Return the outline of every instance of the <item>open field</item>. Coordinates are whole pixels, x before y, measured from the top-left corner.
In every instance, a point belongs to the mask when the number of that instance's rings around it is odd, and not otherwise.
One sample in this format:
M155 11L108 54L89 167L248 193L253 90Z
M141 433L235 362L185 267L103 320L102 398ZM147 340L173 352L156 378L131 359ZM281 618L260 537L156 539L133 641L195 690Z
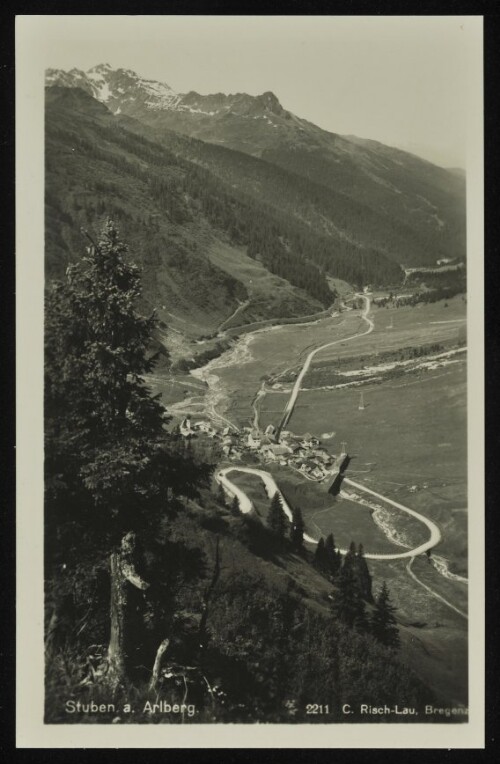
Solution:
M420 304L413 307L391 308L379 308L372 306L370 317L374 323L374 329L372 333L344 345L339 345L321 352L315 359L315 365L321 365L321 362L338 358L353 357L391 350L409 346L416 346L457 339L459 331L466 325L466 306L460 295L447 301L447 309L444 301L428 304ZM393 328L389 328L392 320Z
M308 351L318 342L352 334L360 323L359 315L351 314L347 321L341 317L322 319L316 322L302 325L296 324L265 329L258 332L246 335L236 342L233 347L206 367L206 371L217 378L213 382L219 401L217 410L237 425L249 424L253 416L251 404L264 379L273 374L284 371L299 358L305 359Z
M327 493L324 485L303 479L301 475L281 467L280 470L272 470L280 488L291 504L301 508L306 526L306 530L313 538L326 537L329 533L333 533L337 545L347 549L352 541L363 544L366 553L395 553L399 549L387 536L380 525L376 522L370 507L361 505L342 496L334 497ZM417 546L428 538L428 530L417 520L400 513L402 520L406 519L405 536L410 542L410 546Z
M218 410L238 425L248 424L253 415L251 404L264 379L270 379L291 369L297 372L311 349L327 342L351 336L364 327L358 311L348 310L333 318L325 318L306 324L294 324L269 328L244 336L235 342L234 346L216 359L210 367L210 373L217 375ZM387 309L374 309L371 314L376 329L370 334L350 341L344 346L340 343L330 350L323 350L314 360L314 365L320 365L325 361L339 358L363 356L380 351L436 342L449 342L457 339L459 330L463 332L465 313L465 305L460 298L453 298L445 309L442 302L413 308ZM168 403L183 399L187 396L179 385L177 398L174 384L169 383ZM213 341L193 346L193 352L212 347ZM155 378L154 391L162 391L160 380ZM393 317L394 328L388 331L391 313ZM304 383L307 388L307 376Z
M345 311L339 316L303 326L293 325L275 328L256 333L238 342L246 344L246 352L242 363L224 367L224 357L214 370L219 378L219 386L227 391L225 415L237 424L247 424L252 414L251 403L264 378L273 378L289 369L298 371L311 349L329 341L351 336L364 327L357 311ZM338 357L353 357L405 347L423 345L436 342L457 341L459 328L463 330L465 315L465 306L460 297L453 299L446 310L442 302L414 308L386 309L375 309L370 315L376 326L372 333L322 351L314 360L314 364L319 365L326 360L333 360ZM394 328L388 331L391 313L393 317ZM307 388L307 375L303 383ZM302 392L297 403L301 403ZM434 323L443 320L447 323Z
M300 482L300 475L295 482L294 476L290 477L284 469L280 475L273 470L274 477L288 502L302 509L307 533L314 538L326 537L329 533L333 533L337 545L343 548L348 548L351 541L364 544L365 552L392 553L396 550L394 545L374 521L369 508L361 506L344 498L336 499L324 492L318 484L308 483L309 491L305 491L304 481ZM231 476L231 481L246 493L254 504L258 515L265 521L270 501L264 489L262 482L256 475L234 472ZM421 533L424 541L425 527Z
M231 474L231 481L247 495L251 500L254 506L257 515L265 522L270 501L262 481L255 475L249 473L235 472Z

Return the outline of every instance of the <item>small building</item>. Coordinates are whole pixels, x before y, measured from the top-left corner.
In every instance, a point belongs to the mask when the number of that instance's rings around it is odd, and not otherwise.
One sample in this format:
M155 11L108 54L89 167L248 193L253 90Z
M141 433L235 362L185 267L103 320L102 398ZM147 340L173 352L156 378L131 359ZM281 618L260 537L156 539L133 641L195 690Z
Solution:
M291 453L291 449L287 446L282 444L265 444L261 449L261 454L266 458L274 461L278 461L283 458L287 455Z
M321 462L326 463L331 459L329 452L322 448L316 448L313 453L315 457L319 459Z
M181 422L179 429L180 434L185 437L191 437L196 434L191 426L191 421L189 417L185 417Z
M204 433L213 438L217 433L217 432L211 425L208 421L204 420L200 420L193 424L193 429Z
M304 461L300 463L300 467L301 471L306 471L309 473L317 467L317 465L314 460L310 459L305 459Z
M316 466L315 468L311 470L311 476L317 478L317 479L321 479L325 477L325 473L323 471L320 467Z
M261 438L259 434L255 431L253 431L248 434L247 441L247 446L250 448L256 449L260 447L261 443Z
M283 456L292 453L292 450L288 445L284 444L271 444L270 448L272 449L277 456Z
M319 446L320 442L318 438L309 433L307 433L302 436L301 446L302 445L307 448L313 448Z

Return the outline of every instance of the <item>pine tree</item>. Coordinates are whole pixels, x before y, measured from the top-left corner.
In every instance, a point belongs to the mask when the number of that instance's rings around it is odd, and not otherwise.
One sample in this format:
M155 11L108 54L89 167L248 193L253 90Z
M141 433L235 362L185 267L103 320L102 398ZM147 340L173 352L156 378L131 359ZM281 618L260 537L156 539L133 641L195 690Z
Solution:
M335 616L342 622L350 628L355 628L358 630L366 630L367 625L366 618L365 607L353 569L348 563L346 567L345 560L338 581L338 585L335 591L332 608Z
M217 492L217 499L218 503L222 506L226 506L226 502L225 493L223 487L221 483L218 483Z
M234 516L239 516L240 514L240 506L239 501L236 495L233 498L231 505L231 514Z
M290 536L293 547L296 551L304 551L304 522L300 508L294 508L292 513L293 517L290 533Z
M154 368L155 360L149 350L156 323L156 316L143 317L137 310L140 293L140 274L138 268L126 260L127 246L121 242L114 224L108 220L97 243L88 248L86 256L67 269L65 282L52 285L47 294L45 330L45 434L46 526L53 554L80 546L85 539L93 546L115 544L128 530L139 530L152 513L164 513L167 490L189 492L201 475L194 464L187 469L181 456L172 449L164 427L167 417L158 397L152 397L143 377Z
M389 592L385 581L384 581L380 592L376 600L376 604L371 621L371 630L373 634L382 644L395 649L399 648L400 642L399 633L396 625L397 621L394 615L396 609L390 601Z
M335 550L335 543L334 538L331 532L327 537L325 543L325 549L326 557L328 561L328 566L330 574L334 577L339 573L340 567L340 561L338 556Z
M328 560L325 547L325 541L322 536L318 541L315 551L313 560L313 564L316 569L320 572L327 575L329 571Z
M364 599L370 602L373 602L372 586L372 579L364 554L363 544L358 544L358 550L355 562L356 572L361 592Z
M267 524L272 532L281 539L285 539L286 530L288 525L288 521L284 511L279 493L277 491L273 497L270 505L267 520Z
M349 549L345 555L343 560L342 569L343 571L348 569L354 572L356 557L356 547L354 541L351 541Z

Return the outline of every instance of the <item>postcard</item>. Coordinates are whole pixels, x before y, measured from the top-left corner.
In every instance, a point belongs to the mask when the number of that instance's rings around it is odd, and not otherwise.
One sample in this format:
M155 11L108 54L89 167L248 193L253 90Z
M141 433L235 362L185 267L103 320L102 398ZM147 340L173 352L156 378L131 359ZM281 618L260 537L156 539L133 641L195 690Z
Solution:
M483 433L483 267L482 18L477 16L21 16L17 16L16 69L17 138L18 578L17 746L26 748L97 747L481 748L484 744Z

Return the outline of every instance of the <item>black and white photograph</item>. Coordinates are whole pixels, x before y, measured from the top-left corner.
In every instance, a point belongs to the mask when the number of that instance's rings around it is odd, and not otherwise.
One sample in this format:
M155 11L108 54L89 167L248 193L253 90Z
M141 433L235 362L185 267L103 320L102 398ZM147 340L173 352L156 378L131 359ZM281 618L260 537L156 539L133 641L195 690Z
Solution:
M19 412L18 542L21 550L20 635L29 641L18 669L21 712L17 735L29 748L28 722L38 726L38 739L116 746L136 733L151 746L194 745L191 727L210 726L219 737L241 729L251 748L279 733L313 746L335 747L342 734L351 746L373 746L390 730L407 730L409 745L467 746L467 732L482 719L482 522L482 192L473 193L482 177L481 17L448 16L18 16L17 93L19 134L18 172L18 295L30 315L20 321L18 382L31 391Z

